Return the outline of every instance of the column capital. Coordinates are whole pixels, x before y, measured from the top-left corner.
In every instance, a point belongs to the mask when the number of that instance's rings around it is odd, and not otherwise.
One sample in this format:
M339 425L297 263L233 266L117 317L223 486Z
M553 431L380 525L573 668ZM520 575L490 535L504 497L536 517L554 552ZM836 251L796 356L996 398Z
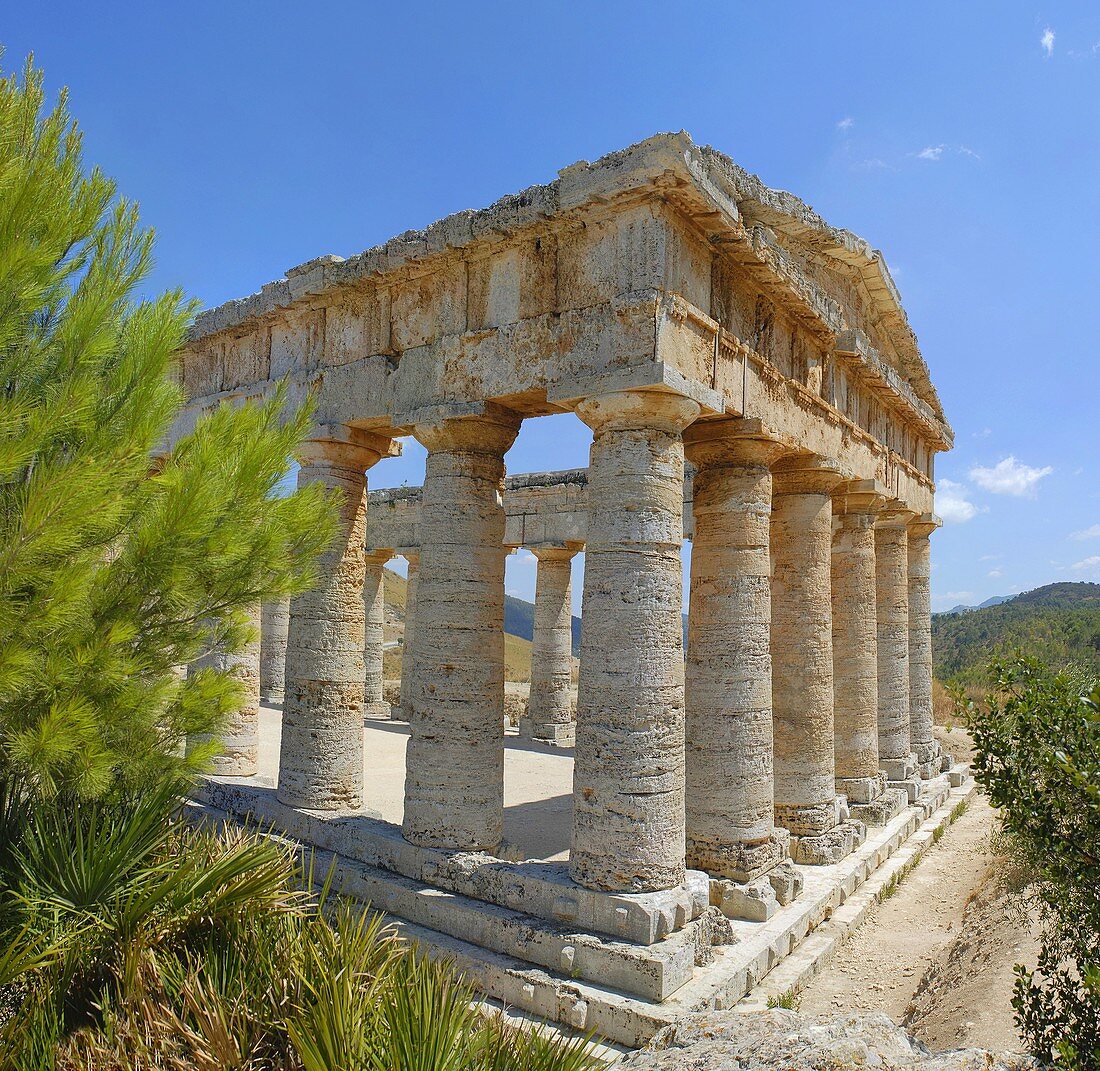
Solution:
M510 448L518 433L522 417L513 411L493 403L485 403L480 412L450 416L444 415L414 424L413 435L429 452L449 451L500 456Z
M791 448L778 440L762 421L755 419L697 421L685 432L684 439L686 457L698 469L709 465L722 464L754 464L770 468L779 458L790 452Z
M845 477L835 459L809 454L796 454L782 458L773 465L773 494L777 496L792 494L831 494L835 488L845 482Z
M302 465L312 465L325 462L365 470L384 457L400 456L402 444L389 435L340 424L314 426L309 435L295 450L295 455Z
M527 544L526 548L540 561L570 561L582 548L581 544L566 542L543 542L534 544Z
M910 538L927 538L937 529L942 526L942 520L934 514L921 514L916 516L909 522L908 527Z
M395 553L405 558L409 565L415 567L419 565L420 555L420 548L398 548Z
M625 390L586 398L577 405L575 413L597 436L606 431L642 428L679 434L698 417L701 411L699 403L687 397L666 391L648 390Z
M875 480L860 480L841 484L835 491L833 497L833 515L841 519L853 515L876 515L883 507L887 500L886 488Z
M882 508L875 522L876 529L887 530L907 530L910 524L917 516L914 512L906 508L905 503L898 499L888 499Z

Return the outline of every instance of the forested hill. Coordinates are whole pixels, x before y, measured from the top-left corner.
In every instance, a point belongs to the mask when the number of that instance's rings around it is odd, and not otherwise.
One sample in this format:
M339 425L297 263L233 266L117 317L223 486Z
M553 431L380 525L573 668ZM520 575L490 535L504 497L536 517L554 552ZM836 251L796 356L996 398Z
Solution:
M1100 673L1100 583L1055 583L1019 595L1000 604L971 610L933 615L932 625L934 670L939 680L955 679L965 683L981 683L990 657L1020 651L1056 667L1072 664L1087 666Z

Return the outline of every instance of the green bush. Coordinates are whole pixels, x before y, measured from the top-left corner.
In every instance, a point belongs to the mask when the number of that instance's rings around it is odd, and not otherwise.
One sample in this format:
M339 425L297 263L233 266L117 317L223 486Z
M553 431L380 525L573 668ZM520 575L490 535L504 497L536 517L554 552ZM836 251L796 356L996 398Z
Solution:
M474 993L448 966L422 959L375 915L304 892L312 883L288 848L258 832L191 826L173 814L178 788L167 782L154 790L91 805L57 798L38 806L6 873L7 932L17 935L0 967L8 1018L0 1014L0 1068L4 1071L151 1071L158 1069L284 1068L288 1071L491 1071L577 1071L598 1066L582 1042L563 1043L486 1018L472 1004Z
M1042 910L1043 926L1039 961L1034 971L1018 966L1013 1004L1020 1033L1036 1056L1057 1066L1083 1071L1100 1070L1100 684L1086 675L1055 674L1033 660L1019 658L991 666L995 689L983 704L960 700L960 708L974 740L976 777L1000 811L1004 841L1019 867L1032 878L1031 890Z

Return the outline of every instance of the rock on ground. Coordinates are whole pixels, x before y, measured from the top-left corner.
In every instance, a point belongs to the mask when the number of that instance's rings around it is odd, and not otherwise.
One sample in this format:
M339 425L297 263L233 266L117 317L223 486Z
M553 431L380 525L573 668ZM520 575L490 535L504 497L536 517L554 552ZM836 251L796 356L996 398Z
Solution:
M647 1047L629 1055L618 1066L625 1071L837 1071L867 1068L876 1071L1038 1071L1040 1065L1030 1057L975 1048L933 1053L883 1014L809 1017L782 1008L748 1012L726 1011L694 1014L659 1032Z

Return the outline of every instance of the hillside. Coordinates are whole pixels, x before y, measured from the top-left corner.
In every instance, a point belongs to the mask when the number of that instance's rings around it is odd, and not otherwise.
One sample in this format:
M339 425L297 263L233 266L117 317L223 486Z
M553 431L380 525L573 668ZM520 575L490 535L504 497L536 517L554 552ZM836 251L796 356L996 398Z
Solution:
M985 666L991 657L1020 651L1058 668L1075 663L1100 674L1100 584L1067 582L1048 585L993 605L934 615L932 623L934 672L940 680L954 679L967 684L983 683Z
M507 595L505 614L505 676L507 681L526 682L530 680L531 658L531 628L534 606ZM407 583L405 578L387 568L384 572L384 594L386 609L384 642L391 643L404 636L404 613ZM400 678L401 648L396 646L384 650L384 675L387 680ZM574 647L576 650L579 619L574 618ZM524 636L524 621L528 622Z

